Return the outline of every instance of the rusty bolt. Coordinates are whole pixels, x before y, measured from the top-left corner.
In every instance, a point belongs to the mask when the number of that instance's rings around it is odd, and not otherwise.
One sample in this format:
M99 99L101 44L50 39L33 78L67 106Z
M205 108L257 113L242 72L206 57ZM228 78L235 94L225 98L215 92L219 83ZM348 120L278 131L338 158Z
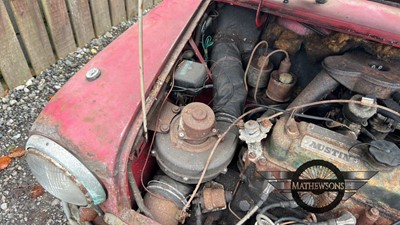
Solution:
M296 131L295 127L291 124L287 126L288 131L291 133L295 133Z
M95 220L98 215L96 211L94 209L90 208L83 208L83 207L79 209L79 212L80 218L82 221L89 222Z
M293 138L298 136L299 134L298 128L296 124L296 122L292 121L288 121L286 125L286 131L289 136Z
M244 127L244 122L245 121L241 120L237 122L237 127L241 129L245 128Z
M175 106L174 106L171 108L172 112L177 113L179 113L181 109L179 108L181 107Z
M378 210L375 208L371 208L369 209L365 209L365 211L361 213L361 214L357 220L357 225L371 225L375 223L378 220L379 216L379 210Z
M261 125L266 128L269 129L273 126L272 122L268 119L262 119L261 121Z
M161 131L164 132L168 132L169 130L169 125L165 124L162 124L160 128Z
M254 159L256 156L257 155L253 152L249 152L248 155L250 159Z
M261 157L258 161L259 164L263 166L265 166L267 163L267 161L265 157Z
M371 220L377 221L375 220L377 220L380 214L378 209L374 208L370 208L370 209L366 211L366 216Z

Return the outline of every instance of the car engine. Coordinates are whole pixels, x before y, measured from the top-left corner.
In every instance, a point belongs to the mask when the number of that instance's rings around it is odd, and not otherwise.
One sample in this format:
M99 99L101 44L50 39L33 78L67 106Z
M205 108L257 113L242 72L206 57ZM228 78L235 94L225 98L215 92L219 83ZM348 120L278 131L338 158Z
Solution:
M256 25L256 12L250 9L215 3L207 11L193 36L194 44L187 47L176 64L165 92L165 101L160 101L159 107L151 118L154 142L151 149L151 154L158 164L158 171L145 186L144 205L156 221L166 225L185 224L327 224L356 224L360 225L391 224L400 219L400 75L400 50L357 37L269 15L260 26ZM315 182L343 181L344 186L318 190L312 185L300 190L296 190L295 180Z

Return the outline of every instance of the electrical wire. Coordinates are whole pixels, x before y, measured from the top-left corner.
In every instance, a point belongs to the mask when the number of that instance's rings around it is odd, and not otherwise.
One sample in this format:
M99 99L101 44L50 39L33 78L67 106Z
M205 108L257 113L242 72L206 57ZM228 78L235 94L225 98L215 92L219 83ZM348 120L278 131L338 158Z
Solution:
M268 46L269 46L267 41L260 41L253 49L251 54L247 65L246 68L244 75L244 83L246 90L247 91L248 91L247 78L248 71L251 63L253 59L255 53L258 48L263 44L268 48Z
M280 224L281 225L287 225L294 224L297 222L295 221L288 221Z
M129 160L128 165L128 180L131 187L132 194L134 195L135 202L136 202L139 209L148 217L152 219L154 219L154 217L150 211L145 205L139 189L135 179L133 175L132 168L132 160Z
M260 224L261 224L261 220L264 219L264 221L267 217L269 220L269 217L263 214L266 212L271 209L280 207L283 208L294 208L298 207L297 203L294 201L283 201L281 202L276 203L269 205L268 205L261 209L259 213L256 217L256 221Z
M365 106L374 107L381 109L394 114L398 116L400 116L400 113L387 107L379 105L375 103L371 104L369 104L359 101L353 100L338 99L334 100L325 100L319 101L303 104L286 109L286 111L290 111L297 110L303 108L325 104L347 103L352 103ZM273 119L284 114L284 112L281 112L277 113L263 119L269 120Z
M400 225L400 220L396 222L391 225Z
M183 221L186 216L186 211L190 206L191 203L195 197L198 191L205 176L205 174L211 162L213 156L217 147L219 144L232 128L242 119L249 114L257 111L262 109L262 107L260 107L251 110L245 113L240 116L233 122L230 125L226 130L225 132L220 135L209 154L208 158L202 172L198 182L197 182L196 186L191 195L191 196L186 204L182 209L180 215L180 217Z
M246 116L254 112L261 111L264 107L257 107L257 108L250 110L239 117L228 127L224 133L220 135L213 147L209 155L200 177L198 182L189 199L185 206L181 209L180 217L183 221L186 216L186 211L195 197L200 187L213 156L217 147L222 140L235 125L242 119ZM287 111L291 111L296 110L302 108L313 106L324 104L345 103L352 103L362 105L366 105L379 108L385 110L394 114L400 116L400 113L386 107L375 104L366 104L360 101L352 100L325 100L304 104L287 109ZM279 116L284 114L286 112L279 112L263 119L269 120L273 119Z
M141 172L141 178L140 176L142 186L148 193L152 194L147 188L144 182L143 175L144 177L144 171L147 166L151 152L152 147L153 147L157 131L155 128L149 148L149 150L147 153L146 159ZM162 109L164 105L172 91L174 87L175 83L175 73L177 64L179 63L176 63L173 69L171 81L171 86L168 92L165 96L161 104L160 109ZM161 110L160 110L157 116L157 118L155 127L156 129L159 125L160 118L161 114ZM158 198L158 196L153 194L153 196Z
M315 116L303 114L297 113L293 113L289 111L284 109L280 109L278 108L265 105L256 104L252 104L248 106L250 107L253 106L260 107L264 107L262 108L273 110L284 113L285 114L292 114L297 117L305 118L310 119L324 121L331 122L333 122L340 123L332 119L325 117ZM342 124L340 125L345 125L343 124Z
M260 79L261 81L261 75L263 71L264 65L265 67L268 62L269 64L269 58L274 54L281 52L285 54L287 60L288 59L289 61L289 56L288 52L282 49L278 49L269 53L265 58L260 68L259 75L258 73L256 85L254 93L254 100L257 104L257 95Z
M146 101L145 91L144 76L144 68L143 47L143 0L138 0L138 33L139 39L138 37L139 43L138 42L139 48L139 62L140 82L140 93L142 110L143 124L143 128L146 141L148 138L147 118Z
M257 216L257 220L256 224L259 225L274 225L274 222L267 216L262 214L258 214ZM265 224L266 223L268 224Z
M275 220L275 225L281 225L282 222L294 221L294 222L302 224L309 224L309 223L302 220L298 218L294 217L283 217L281 218L276 221Z
M379 149L379 147L373 144L369 143L359 143L355 144L348 149L348 153L350 154L350 151L355 148L360 146L365 145L377 148Z
M249 211L248 212L236 225L241 225L245 223L258 209L262 206L269 196L269 194L275 189L269 182L263 191L261 195L260 199L254 207Z
M232 210L231 205L232 202L234 198L241 183L241 180L239 179L236 185L232 195L232 199L228 204L228 208L229 210L232 214L233 215L239 220L241 220L241 218Z

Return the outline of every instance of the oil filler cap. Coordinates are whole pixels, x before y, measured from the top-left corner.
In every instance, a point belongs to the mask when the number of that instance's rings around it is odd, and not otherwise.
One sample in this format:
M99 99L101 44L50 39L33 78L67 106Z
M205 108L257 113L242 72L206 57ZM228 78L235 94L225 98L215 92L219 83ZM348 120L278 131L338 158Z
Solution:
M373 141L369 144L372 144L368 150L368 152L370 155L377 163L382 164L389 167L396 167L400 165L400 151L399 147L395 144L391 142L383 140L376 140L378 141Z

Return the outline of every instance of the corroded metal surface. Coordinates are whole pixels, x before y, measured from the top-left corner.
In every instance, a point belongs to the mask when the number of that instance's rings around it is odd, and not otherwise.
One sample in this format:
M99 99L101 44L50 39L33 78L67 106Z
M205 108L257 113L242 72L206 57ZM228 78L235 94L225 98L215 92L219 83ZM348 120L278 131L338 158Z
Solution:
M326 58L323 63L324 68L334 79L347 88L355 92L362 94L374 94L377 98L384 99L390 98L392 94L400 89L400 76L398 76L398 71L400 71L400 65L394 62L390 63L376 58L365 53L347 53L342 56L331 56Z
M371 208L369 209L365 209L364 212L362 212L357 221L357 225L372 225L379 219L380 215L379 210L375 208Z
M340 204L338 209L360 207L365 210L365 205L373 206L380 211L383 217L387 218L383 224L389 224L389 221L400 217L400 182L400 167L387 171L381 171L373 166L365 154L365 146L353 147L350 153L348 150L360 142L340 134L310 123L303 122L297 123L299 135L295 136L288 135L286 126L288 117L282 117L275 125L269 141L266 144L264 153L267 159L271 162L265 166L257 165L258 169L268 171L268 167L272 164L278 165L286 170L293 171L305 162L314 159L321 159L326 160L332 163L342 171L378 171L378 173L373 177L348 200ZM384 193L384 195L378 195L375 193Z
M198 102L194 102L189 104L183 108L181 115L180 124L180 128L188 140L192 140L201 141L207 138L212 131L212 129L215 129L215 116L213 110L207 105L203 103Z
M79 208L79 214L81 221L85 221L87 222L94 221L98 215L98 214L95 210L91 208L86 208L83 207Z
M297 81L297 77L295 75L288 73L279 73L278 71L274 71L273 73L272 71L271 77L269 81L268 86L266 93L267 96L274 101L279 102L285 102L289 101L292 93L293 88Z
M331 92L336 89L339 85L339 83L334 79L324 70L322 70L303 90L291 103L288 107L289 108L290 108L304 104L320 100L324 98ZM297 111L300 112L304 110L305 109L301 109Z
M141 128L142 120L136 116L140 115L140 95L134 92L140 90L137 80L138 66L134 59L137 53L137 45L125 45L134 42L137 38L137 27L133 26L94 58L63 87L52 99L38 118L32 130L32 134L40 134L52 139L69 150L75 155L94 173L98 176L108 193L108 200L100 206L104 211L119 214L123 208L130 208L129 191L126 169L132 145ZM163 81L157 81L158 76L164 67L172 68L170 57L174 57L174 50L180 52L183 46L180 42L188 40L204 10L203 1L198 0L182 1L171 0L163 2L145 16L144 20L145 38L147 40L144 44L145 54L149 58L145 59L146 75L145 84L149 94L149 102L153 103L158 94L169 71L167 71ZM101 69L103 75L93 82L86 81L85 75L87 71L95 67ZM158 32L163 29L163 41L151 34ZM143 168L144 157L135 165L138 171ZM170 8L176 8L173 15L169 13ZM160 15L163 15L163 23L159 23ZM154 84L156 92L150 91ZM153 48L156 44L158 48Z
M177 225L178 223L177 216L180 210L178 208L172 201L166 199L159 195L149 193L145 195L144 202L145 204L151 212L154 217L155 220L160 223L164 225Z
M400 28L397 22L400 18L400 9L395 7L390 6L374 2L361 0L335 1L329 1L324 4L316 4L315 0L293 1L289 1L287 5L281 0L263 0L261 11L285 18L292 19L301 22L308 23L320 27L354 35L379 42L400 47ZM217 0L219 1L246 7L257 9L260 2L259 0Z
M226 209L227 204L226 203L227 201L225 191L223 185L213 182L211 182L206 184L206 186L203 190L202 195L202 204L205 211L206 212L207 212Z
M156 120L150 120L149 123L149 129L151 130L155 130L158 132L162 132L164 133L169 131L171 122L176 115L181 111L180 107L175 105L172 103L168 101L166 101L163 106L164 107L160 109L161 111L159 112L160 116L158 121Z

